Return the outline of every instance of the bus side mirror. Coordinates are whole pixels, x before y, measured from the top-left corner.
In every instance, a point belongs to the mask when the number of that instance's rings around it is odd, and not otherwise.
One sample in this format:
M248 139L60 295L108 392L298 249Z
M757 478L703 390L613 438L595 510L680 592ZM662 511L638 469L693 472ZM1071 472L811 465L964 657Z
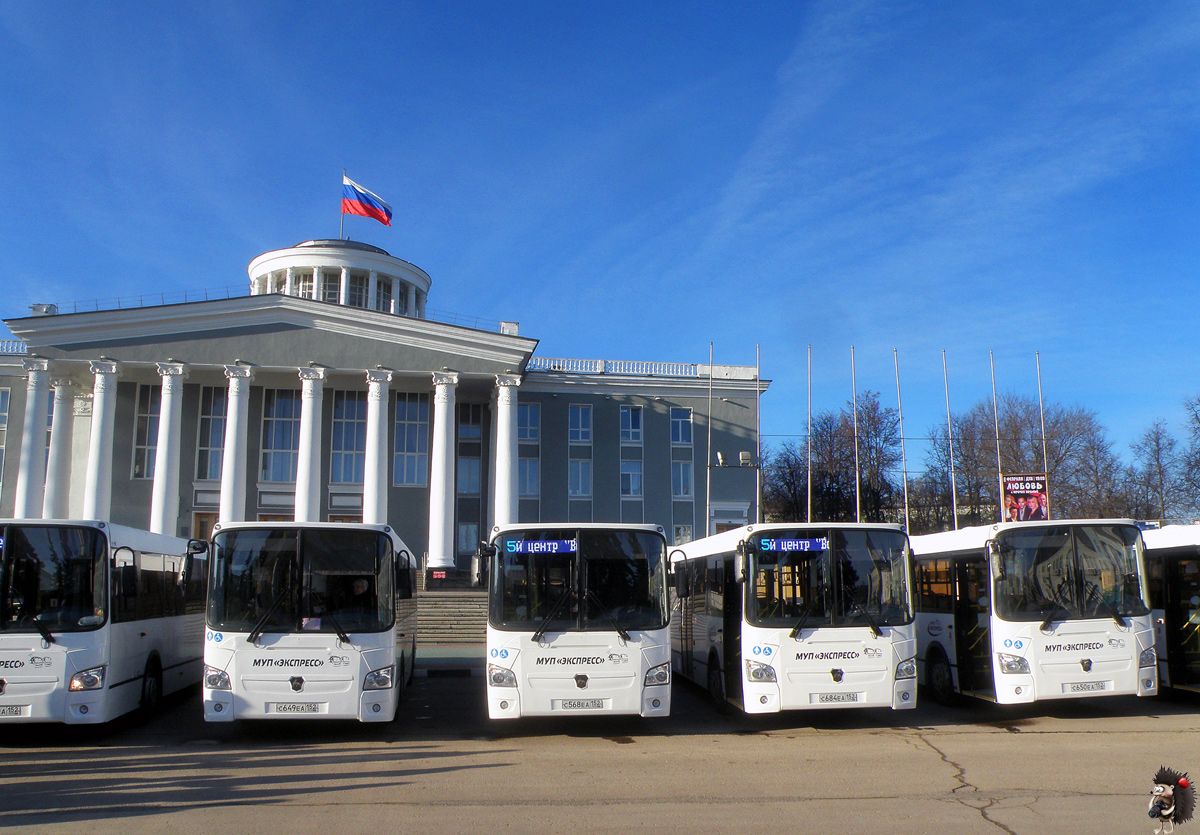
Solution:
M744 541L738 543L737 550L736 571L735 582L740 583L745 582L748 570L748 552L753 549Z
M190 539L187 544L186 553L190 555L206 554L209 549L209 544L206 540L196 539Z
M985 550L988 560L990 573L993 579L998 581L1005 579L1005 573L1001 559L1000 551L994 540L989 540L985 546Z
M397 599L409 599L413 597L412 566L411 554L404 549L397 553L395 586Z

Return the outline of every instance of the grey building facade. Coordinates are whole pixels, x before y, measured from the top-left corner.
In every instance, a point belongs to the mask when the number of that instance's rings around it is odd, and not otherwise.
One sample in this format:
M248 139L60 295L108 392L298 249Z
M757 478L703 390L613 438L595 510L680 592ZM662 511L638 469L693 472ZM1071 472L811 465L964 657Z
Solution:
M0 517L97 518L177 535L205 537L217 521L284 519L385 522L395 528L434 578L453 585L469 579L472 553L494 524L506 522L627 522L659 524L676 543L755 520L758 510L758 408L766 384L753 367L535 357L536 343L511 322L471 327L428 319L426 305L432 281L422 270L375 247L346 240L317 240L258 256L249 266L249 296L124 309L61 313L52 305L35 305L33 315L5 322L18 340L0 345Z

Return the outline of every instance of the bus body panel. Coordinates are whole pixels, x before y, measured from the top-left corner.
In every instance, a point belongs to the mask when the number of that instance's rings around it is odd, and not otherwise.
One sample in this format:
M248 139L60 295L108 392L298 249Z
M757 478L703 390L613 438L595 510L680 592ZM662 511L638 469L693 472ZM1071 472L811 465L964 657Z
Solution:
M203 617L199 601L184 600L182 572L187 560L187 540L90 520L0 519L0 526L35 528L73 528L98 530L104 540L105 576L110 600L103 621L93 630L63 632L52 626L53 643L34 632L12 633L0 630L0 722L61 722L69 724L101 724L141 707L147 673L161 673L162 695L168 695L199 681L202 663ZM110 567L127 564L134 571L161 574L163 600L149 601L157 611L153 616L118 621L114 616L114 587ZM99 668L104 670L103 688L72 692L68 686L75 674ZM167 596L176 613L164 615ZM132 596L136 600L145 594L140 587Z
M488 626L487 663L513 671L518 687L494 686L488 675L487 696L490 719L503 719L524 716L580 715L598 713L651 717L670 715L671 684L644 686L647 671L669 661L669 645L665 630L631 631L628 642L614 632L548 632L536 643L530 634L499 630Z
M206 642L205 664L227 672L233 685L231 690L204 689L204 714L206 721L223 722L238 719L278 719L304 717L328 719L355 719L366 722L393 720L399 704L400 677L392 688L364 692L361 685L367 673L388 666L396 658L392 633L350 634L351 644L344 647L335 635L287 633L262 635L251 645L244 635L228 635L214 631Z
M210 722L229 722L240 719L281 719L290 718L353 719L364 722L386 722L395 719L406 682L411 678L415 664L417 621L414 566L404 543L389 526L357 523L263 523L245 522L218 526L213 535L244 530L289 533L310 529L377 532L391 540L393 557L396 562L392 628L377 632L348 632L348 644L331 631L268 631L260 633L251 644L248 631L228 631L209 624L204 635L204 667L227 674L229 689L211 688L206 680L202 689L204 719ZM391 668L392 687L366 690L365 681L369 673Z
M745 621L742 604L745 584L735 581L736 545L756 532L763 535L781 531L900 530L897 526L877 525L771 523L737 529L671 549L675 579L672 585L672 668L678 674L712 691L714 675L720 679L725 698L748 713L772 713L780 711L848 707L907 709L916 707L917 678L896 676L900 663L913 660L917 649L914 622L882 627L880 638L867 625L807 625L793 638L790 629L755 625ZM776 681L756 680L751 670L756 664L772 668Z

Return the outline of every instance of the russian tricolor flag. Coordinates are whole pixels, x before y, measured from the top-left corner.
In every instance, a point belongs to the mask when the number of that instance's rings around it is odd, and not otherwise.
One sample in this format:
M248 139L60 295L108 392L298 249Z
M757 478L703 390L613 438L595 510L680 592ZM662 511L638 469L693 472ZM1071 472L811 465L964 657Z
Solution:
M343 184L342 214L350 214L373 218L384 224L389 226L393 213L391 207L374 193L365 189L344 175Z

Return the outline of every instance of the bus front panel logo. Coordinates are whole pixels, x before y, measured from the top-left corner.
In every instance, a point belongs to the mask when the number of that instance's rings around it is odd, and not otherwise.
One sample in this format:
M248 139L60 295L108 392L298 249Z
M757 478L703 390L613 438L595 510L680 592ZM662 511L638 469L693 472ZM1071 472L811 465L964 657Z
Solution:
M574 678L576 684L579 689L586 689L588 682L588 676L584 674L576 674Z
M832 678L835 683L840 683L842 680L845 672L841 669L835 668L830 671Z
M297 676L289 678L289 682L292 690L299 693L303 687L304 681L303 677Z

